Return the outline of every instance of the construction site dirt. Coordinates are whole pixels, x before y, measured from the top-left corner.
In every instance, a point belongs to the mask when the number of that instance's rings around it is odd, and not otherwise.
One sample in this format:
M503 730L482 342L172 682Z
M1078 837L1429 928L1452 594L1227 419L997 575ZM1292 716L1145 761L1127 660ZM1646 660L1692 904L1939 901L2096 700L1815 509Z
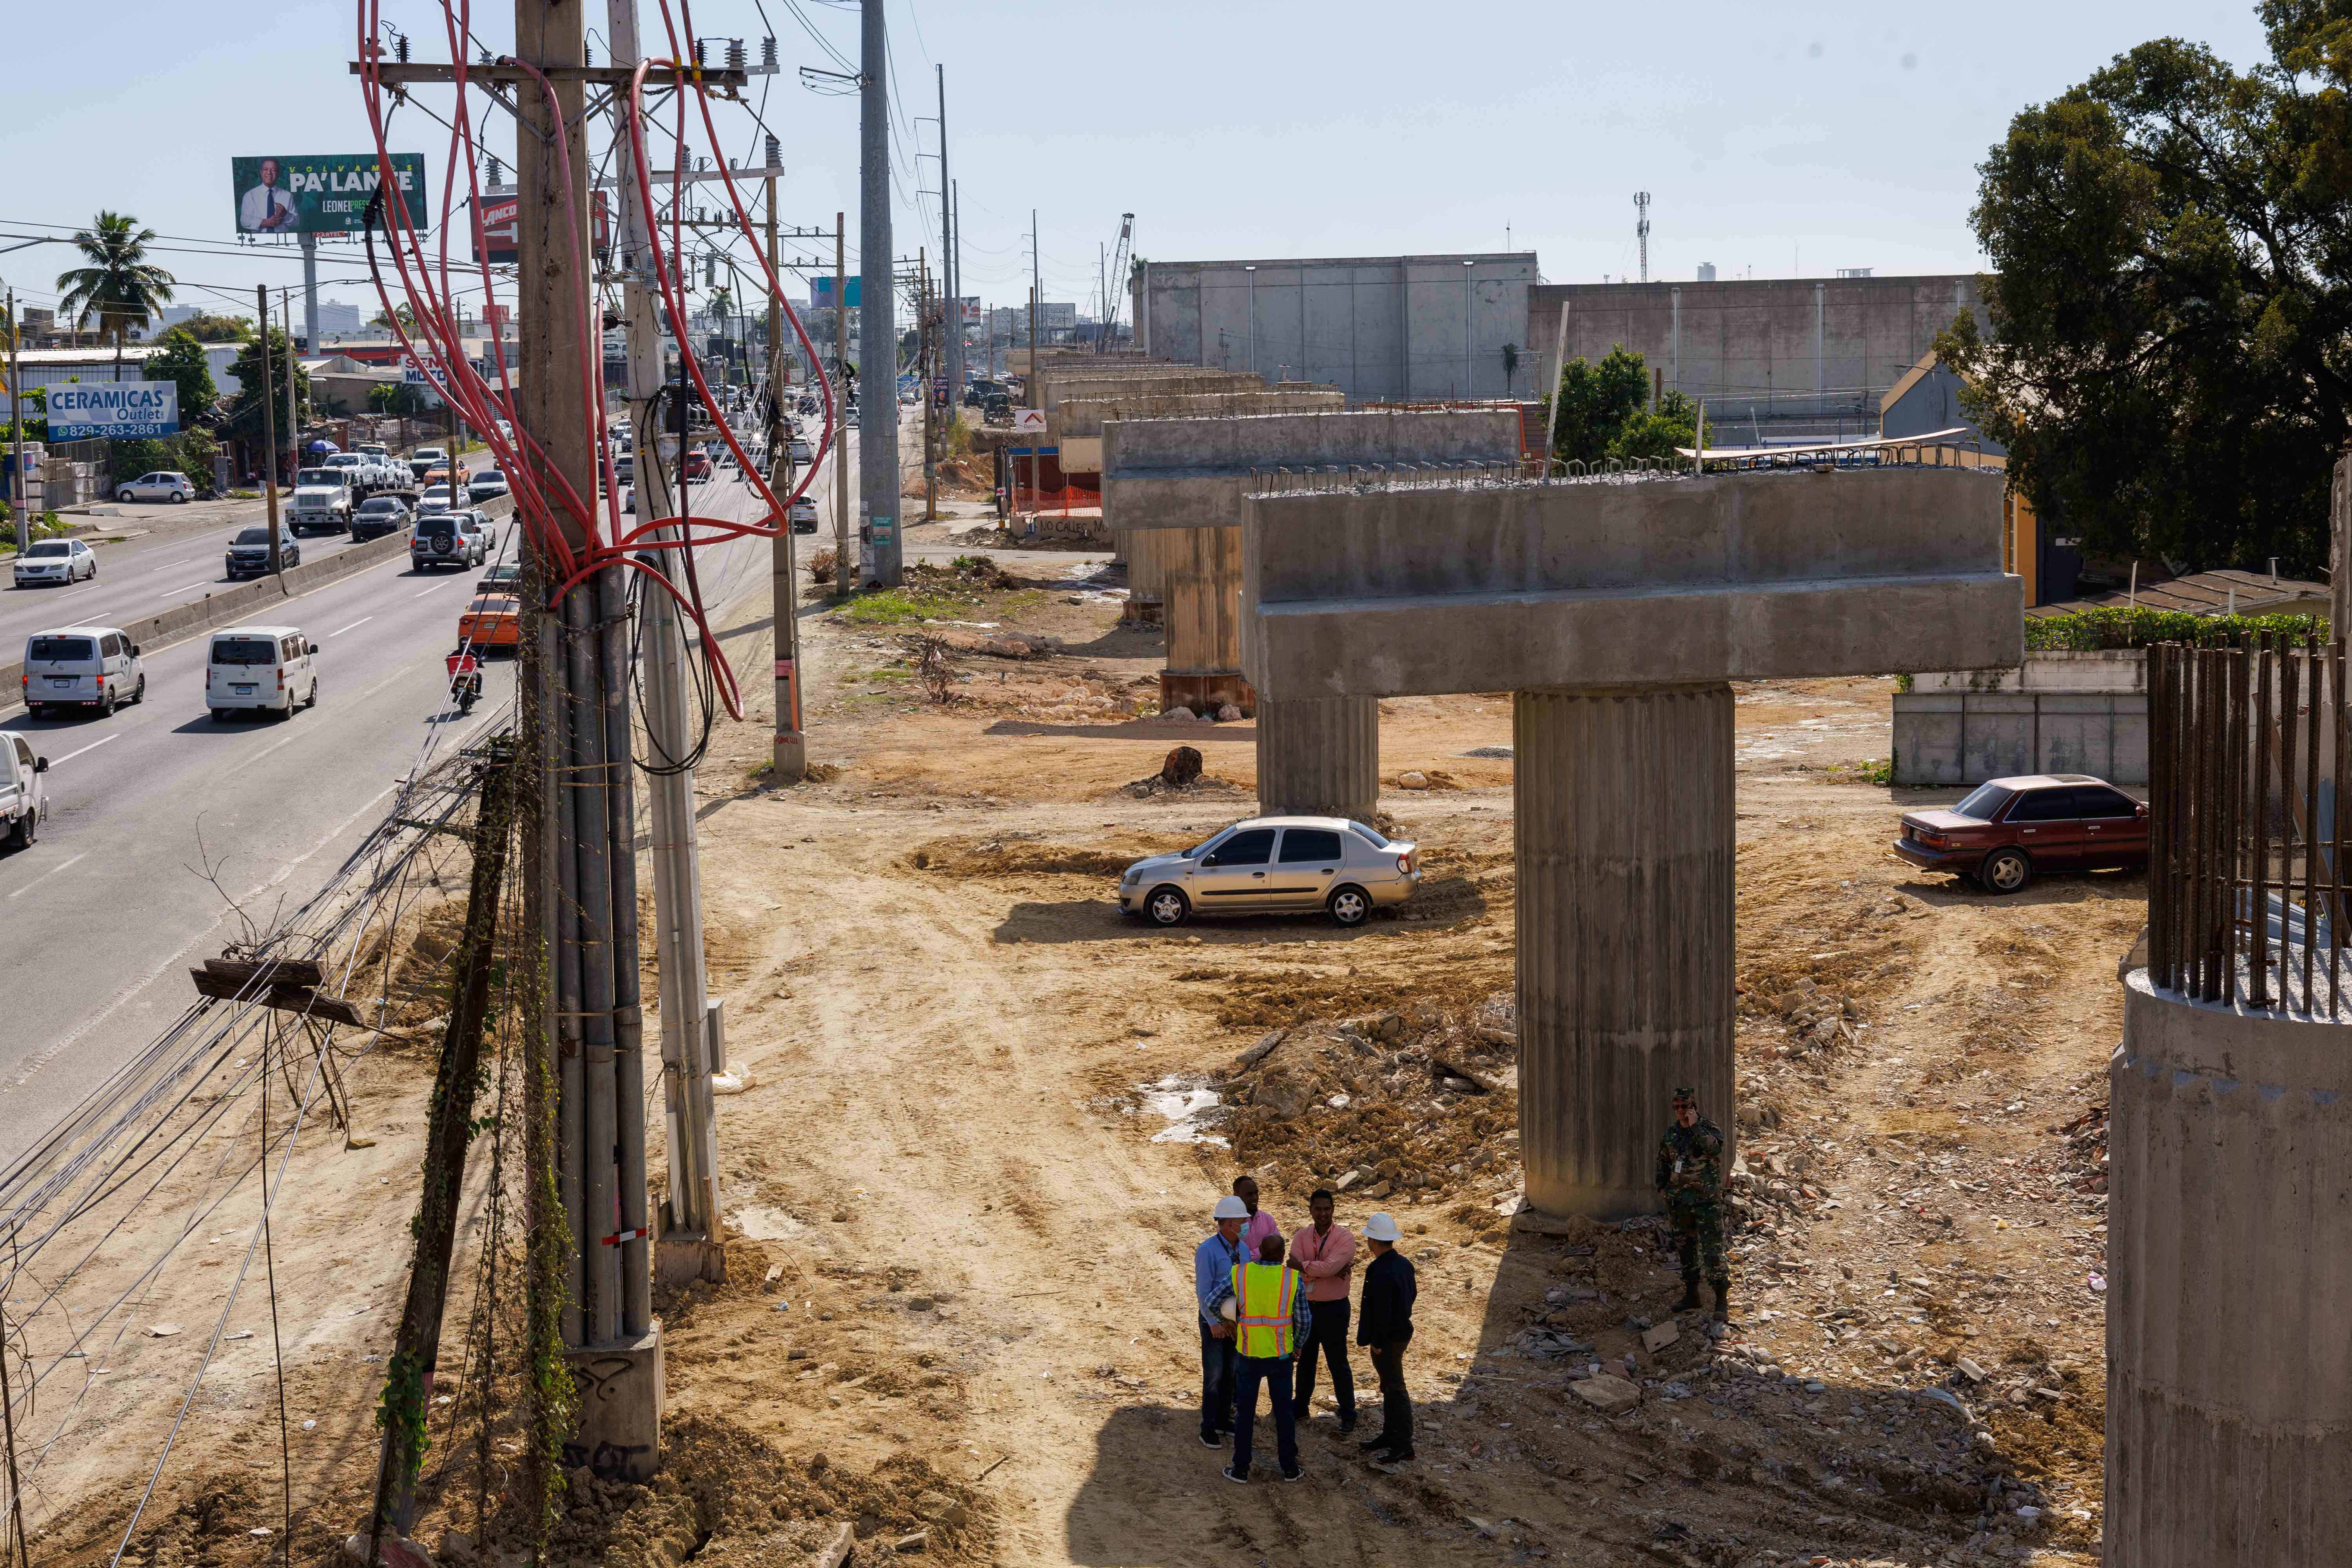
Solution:
M849 1527L862 1563L898 1553L969 1563L1682 1563L2095 1562L2100 1525L2105 1181L2099 1107L2121 1012L2116 966L2145 920L2140 876L2051 877L2006 900L1916 873L1886 850L1901 807L1947 798L1884 785L1892 678L1776 683L1738 689L1738 1104L1701 1108L1734 1129L1731 1331L1684 1312L1671 1238L1657 1220L1517 1226L1509 694L1381 703L1382 827L1423 847L1424 887L1402 910L1348 931L1307 915L1153 929L1117 912L1118 868L1255 811L1252 726L1156 718L1159 634L1119 627L1116 578L1002 553L803 621L809 747L823 781L771 787L768 713L719 728L698 780L711 993L726 1002L728 1067L747 1082L719 1111L728 1280L660 1296L667 1358L666 1472L651 1488L598 1481L583 1464L553 1540L561 1563L797 1563ZM1200 1377L1190 1263L1216 1197L1246 1171L1287 1232L1318 1186L1338 1188L1340 1223L1393 1212L1421 1283L1407 1375L1418 1406L1417 1459L1376 1468L1339 1436L1328 1378L1302 1435L1303 1485L1233 1488L1196 1436ZM397 1035L349 1070L357 1147L321 1129L298 1154L339 1196L279 1226L275 1244L300 1562L329 1562L366 1510L375 1468L374 1412L403 1281L438 1011L431 974L456 926L447 904L408 927ZM280 1549L279 1428L266 1315L218 1361L126 1562L261 1564ZM449 1562L520 1562L498 1499L517 1442L504 1406L454 1395L433 1415L421 1538ZM52 1506L37 1561L103 1562L146 1479L101 1430L82 1429L42 1479ZM441 1366L457 1389L481 1259L487 1155L474 1161ZM181 1385L142 1375L135 1344L107 1361L110 1418L171 1409ZM151 1314L207 1328L218 1294L205 1272L176 1271ZM766 658L765 605L742 604L729 656L747 668ZM1180 788L1155 783L1172 747L1197 748L1202 774ZM464 854L452 847L439 882L460 897Z

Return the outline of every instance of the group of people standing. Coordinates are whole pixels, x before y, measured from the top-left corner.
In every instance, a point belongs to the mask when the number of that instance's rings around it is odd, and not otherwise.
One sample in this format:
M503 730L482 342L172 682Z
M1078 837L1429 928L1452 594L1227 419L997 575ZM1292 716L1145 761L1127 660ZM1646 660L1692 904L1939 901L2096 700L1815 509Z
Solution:
M1202 1360L1201 1442L1217 1449L1230 1433L1234 1450L1223 1475L1238 1484L1249 1481L1259 1387L1269 1391L1282 1479L1301 1478L1296 1425L1309 1411L1319 1364L1328 1366L1342 1437L1352 1436L1357 1424L1354 1380L1348 1350L1358 1238L1336 1221L1334 1194L1319 1189L1309 1197L1310 1221L1285 1242L1278 1222L1260 1206L1256 1182L1243 1175L1215 1205L1216 1230L1195 1249L1195 1284ZM1412 1411L1402 1364L1412 1336L1416 1282L1412 1263L1395 1248L1402 1233L1391 1215L1377 1212L1365 1223L1363 1238L1372 1256L1363 1270L1360 1312L1354 1315L1355 1339L1370 1355L1383 1401L1380 1434L1358 1444L1380 1463L1413 1459Z

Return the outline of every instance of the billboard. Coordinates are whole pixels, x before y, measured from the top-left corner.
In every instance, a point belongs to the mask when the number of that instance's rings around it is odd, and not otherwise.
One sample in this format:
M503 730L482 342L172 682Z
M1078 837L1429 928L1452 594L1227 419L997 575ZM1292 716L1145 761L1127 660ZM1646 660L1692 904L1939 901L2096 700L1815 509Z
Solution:
M135 382L54 384L47 388L48 437L57 442L94 438L150 438L178 434L177 385L173 382Z
M835 303L835 279L822 275L812 277L811 308L814 310L831 309ZM845 293L848 309L861 309L861 278L853 274L846 280Z
M363 226L367 206L380 182L379 163L374 153L347 155L268 156L232 159L232 176L238 232L251 235L359 233ZM425 161L421 153L393 154L392 163L411 227L429 217ZM394 221L388 200L383 227Z
M480 200L473 227L474 259L492 265L511 265L519 262L520 197L512 193L485 195ZM592 205L593 230L593 247L601 252L610 250L611 241L609 204L604 191L593 192Z

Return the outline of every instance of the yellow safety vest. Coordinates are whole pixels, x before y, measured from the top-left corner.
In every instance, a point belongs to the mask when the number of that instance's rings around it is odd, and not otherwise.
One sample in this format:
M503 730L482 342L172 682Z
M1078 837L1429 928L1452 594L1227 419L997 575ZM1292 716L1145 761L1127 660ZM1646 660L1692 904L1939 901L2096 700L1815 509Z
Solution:
M1233 1271L1233 1288L1237 1305L1237 1352L1252 1359L1276 1359L1292 1354L1293 1325L1297 1272L1281 1265L1253 1263L1236 1266Z

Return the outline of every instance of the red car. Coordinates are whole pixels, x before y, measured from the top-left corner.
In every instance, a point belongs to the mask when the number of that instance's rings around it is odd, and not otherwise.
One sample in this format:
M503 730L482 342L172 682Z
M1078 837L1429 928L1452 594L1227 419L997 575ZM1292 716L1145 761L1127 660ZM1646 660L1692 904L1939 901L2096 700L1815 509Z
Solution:
M687 454L685 464L685 476L687 482L707 481L711 479L713 470L709 456L698 449L693 449Z
M1913 866L1975 879L1989 893L2012 893L2024 889L2036 875L2048 871L2143 868L2149 849L2148 807L2100 779L2084 774L2035 774L1989 780L1952 808L1906 813L1901 819L1902 836L1891 847Z

